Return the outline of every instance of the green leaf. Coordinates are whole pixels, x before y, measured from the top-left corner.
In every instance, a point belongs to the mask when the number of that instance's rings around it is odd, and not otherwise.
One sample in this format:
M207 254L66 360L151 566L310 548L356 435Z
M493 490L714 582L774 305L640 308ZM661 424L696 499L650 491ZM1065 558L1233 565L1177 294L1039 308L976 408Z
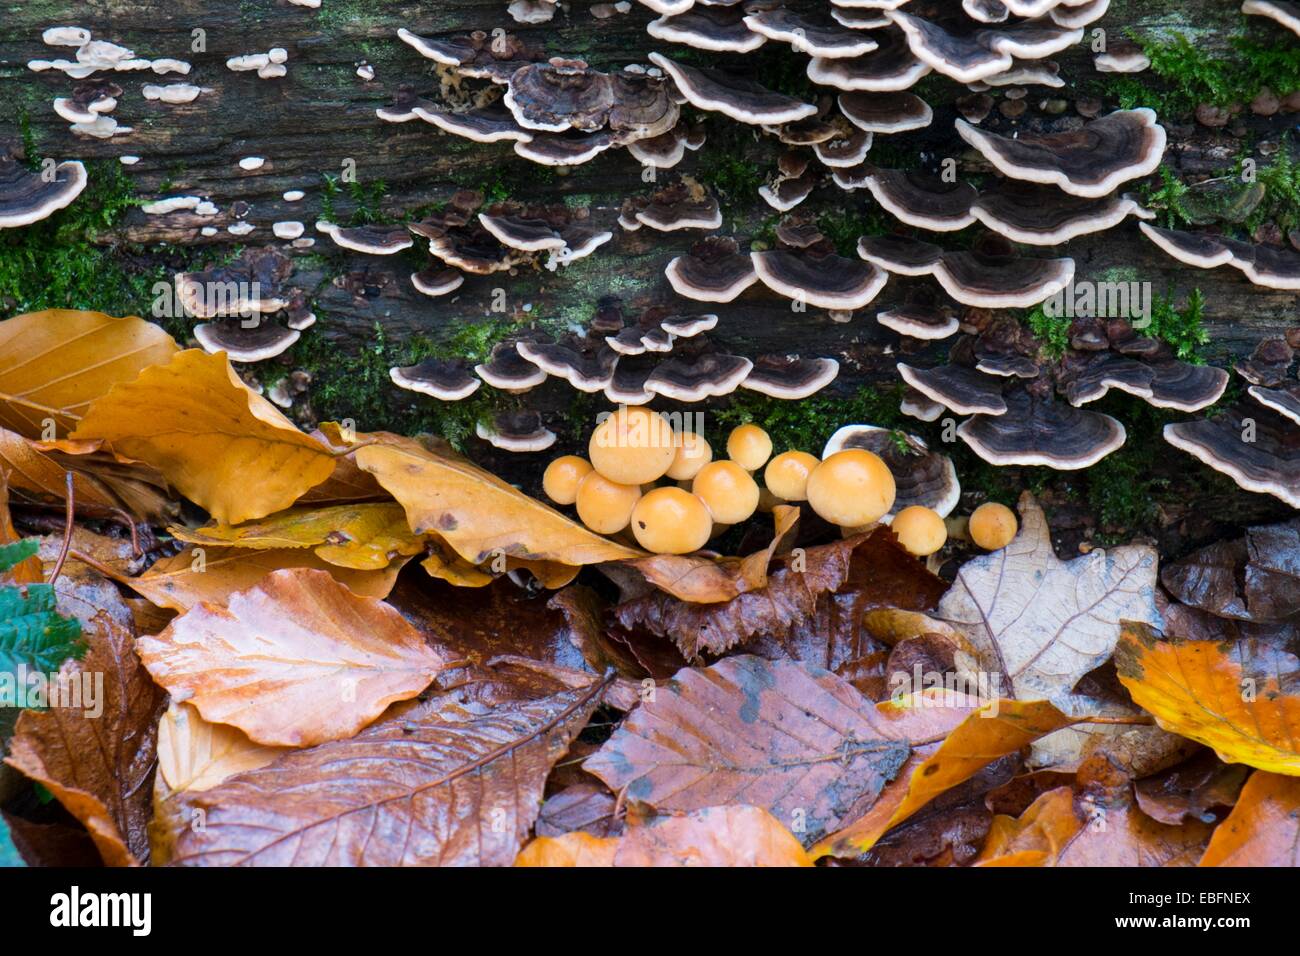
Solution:
M0 868L25 867L25 863L12 841L7 822L0 815Z
M69 657L79 657L84 649L81 643L81 627L79 621L61 616L55 609L56 599L53 585L31 584L24 587L7 587L0 589L0 673L16 674L20 666L42 673L54 673Z
M0 546L0 573L7 572L23 561L36 555L39 549L39 541L33 537Z

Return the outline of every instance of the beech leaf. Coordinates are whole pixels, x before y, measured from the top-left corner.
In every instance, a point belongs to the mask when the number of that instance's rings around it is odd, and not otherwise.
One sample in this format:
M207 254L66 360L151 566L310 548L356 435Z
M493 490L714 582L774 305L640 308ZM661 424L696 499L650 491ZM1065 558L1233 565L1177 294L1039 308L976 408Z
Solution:
M1231 813L1216 828L1199 866L1300 867L1300 778L1256 770L1247 780Z

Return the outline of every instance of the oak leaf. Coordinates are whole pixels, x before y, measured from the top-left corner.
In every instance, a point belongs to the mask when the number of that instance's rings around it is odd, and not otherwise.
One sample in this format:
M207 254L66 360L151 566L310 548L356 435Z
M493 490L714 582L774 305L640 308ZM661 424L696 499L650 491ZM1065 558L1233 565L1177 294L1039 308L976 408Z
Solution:
M397 705L382 719L353 737L291 752L265 767L238 775L209 790L179 796L182 818L201 811L206 823L201 831L187 827L176 835L173 863L180 865L510 865L536 819L546 777L589 718L609 682L595 681L588 685L529 700L500 699L486 707L454 689L422 701Z
M1300 778L1256 770L1242 789L1235 807L1215 830L1199 865L1204 866L1300 867Z
M236 726L257 743L272 746L307 746L351 736L379 716L389 704L416 696L431 682L446 662L395 609L375 599L359 597L324 571L289 569L272 572L253 588L233 594L225 607L202 603L182 614L157 636L138 639L137 652L151 674L176 700L192 702L206 720Z
M630 817L625 831L621 836L601 838L579 831L556 837L538 837L523 849L514 865L524 867L646 867L687 866L740 867L809 866L813 865L797 839L770 814L754 806L732 805L702 808L683 814Z
M106 394L114 385L130 381L148 366L168 363L178 348L162 328L137 317L116 318L95 312L51 310L17 316L0 323L0 355L8 356L0 367L0 426L32 439L49 438L44 422L52 418L61 434L73 428L91 402Z
M48 788L65 808L87 828L105 863L116 867L149 860L148 825L151 783L155 767L157 722L166 705L164 693L152 682L134 652L131 633L106 612L95 617L87 632L88 648L82 661L69 661L61 672L84 689L88 675L96 687L103 713L94 713L83 696L81 706L62 706L22 712L6 763Z
M300 431L270 402L250 390L236 375L225 354L189 350L177 353L169 362L144 369L134 381L119 383L89 406L72 436L73 440L105 440L118 453L156 467L181 493L210 512L217 521L229 525L264 516L292 505L304 492L328 479L336 468L333 454L321 443Z
M1275 645L1248 640L1227 644L1205 641L1168 642L1159 639L1151 628L1136 623L1127 626L1115 657L1120 678L1137 704L1151 713L1161 727L1212 748L1226 762L1242 763L1268 771L1300 777L1300 745L1294 729L1300 725L1300 659Z

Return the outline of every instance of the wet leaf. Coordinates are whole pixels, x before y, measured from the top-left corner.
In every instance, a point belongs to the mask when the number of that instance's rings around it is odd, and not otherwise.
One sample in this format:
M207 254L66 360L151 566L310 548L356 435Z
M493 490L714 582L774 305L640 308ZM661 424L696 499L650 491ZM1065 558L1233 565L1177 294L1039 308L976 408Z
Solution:
M579 783L570 786L547 799L541 808L535 827L537 835L543 837L554 837L580 830L597 837L604 837L616 834L622 830L621 821L616 820L614 813L617 802L615 796L604 787L593 783Z
M977 707L973 700L938 707L874 706L841 678L821 669L789 661L772 661L740 654L708 667L684 669L632 712L584 768L616 791L626 786L628 797L664 810L687 811L745 801L770 811L810 844L871 803L907 760L913 744L942 737Z
M379 571L358 571L333 565L318 558L313 552L299 549L288 550L250 551L239 549L191 548L176 555L161 559L140 576L117 579L159 606L182 612L201 602L224 605L233 593L251 588L273 571L296 568L327 571L336 580L362 597L385 598L393 588L404 561L398 561Z
M1210 747L1224 760L1283 774L1300 775L1300 750L1294 728L1300 725L1300 660L1285 650L1252 640L1229 644L1201 641L1167 642L1147 626L1127 625L1115 657L1119 676L1136 703L1151 713L1161 727Z
M514 865L528 867L618 866L622 867L677 866L743 867L748 866L808 866L812 865L798 840L769 813L754 806L730 805L703 808L679 815L656 815L641 819L630 818L625 832L620 836L601 839L582 832L535 839L520 854Z
M208 790L234 775L265 766L287 751L286 748L264 746L251 741L246 734L234 727L206 721L192 704L173 702L163 715L159 725L157 746L159 775L168 793Z
M88 405L119 383L132 381L145 367L168 363L178 347L160 327L136 317L116 318L99 313L64 310L51 310L21 315L0 323L0 355L9 356L0 368L0 426L32 439L46 438L44 421L53 419L61 435L76 426L76 417L85 413Z
M331 865L508 865L513 862L535 819L548 773L587 721L607 684L600 680L582 688L561 690L546 697L484 706L456 691L396 706L381 720L354 737L287 754L268 766L232 777L216 788L180 797L183 814L204 813L205 829L184 828L176 837L173 862L180 865L326 866Z
M381 570L398 556L414 556L424 550L423 540L409 531L402 507L389 501L314 508L293 508L256 521L233 526L211 525L196 529L169 528L175 537L190 544L263 550L291 548L313 548L317 557L333 565L360 570Z
M375 599L360 597L322 571L292 569L273 572L251 589L233 594L225 607L202 603L182 614L157 636L139 639L136 651L153 677L178 701L192 702L206 720L234 725L258 743L270 746L307 746L351 736L379 716L389 704L416 696L426 687L447 662L393 608Z
M435 533L471 564L482 564L496 554L576 566L635 557L641 553L593 533L456 454L409 439L359 435L355 459L361 469L374 475L378 481L405 509L410 528L417 534Z
M155 767L157 722L165 706L165 695L152 681L134 653L131 633L105 612L97 616L87 633L88 649L83 660L68 662L62 672L83 691L78 706L52 707L43 711L26 710L21 716L5 762L46 787L89 832L105 863L115 867L149 860L149 847L146 827L150 810L151 782Z
M250 390L235 374L224 353L209 355L199 349L177 353L168 363L147 368L134 381L118 384L90 405L71 438L78 440L103 439L118 453L153 465L184 495L210 512L216 521L229 525L261 517L292 505L305 491L329 478L336 466L328 448L300 431L268 401Z
M1161 572L1161 582L1178 601L1225 618L1254 622L1280 621L1300 615L1300 518L1289 522L1248 529L1243 538L1211 544L1180 561L1167 564Z
M1238 764L1225 764L1208 751L1202 750L1192 759L1159 774L1136 782L1135 791L1139 807L1149 816L1162 823L1177 824L1193 819L1208 823L1215 822L1214 808L1232 807L1250 771L1248 767Z
M1217 827L1199 864L1205 866L1300 867L1300 778L1256 770L1247 781L1231 814Z

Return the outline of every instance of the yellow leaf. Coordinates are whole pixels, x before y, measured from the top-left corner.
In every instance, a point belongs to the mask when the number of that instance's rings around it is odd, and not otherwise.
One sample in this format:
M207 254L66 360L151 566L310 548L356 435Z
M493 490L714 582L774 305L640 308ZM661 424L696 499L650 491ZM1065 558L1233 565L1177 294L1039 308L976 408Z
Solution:
M231 525L287 508L308 489L325 481L334 472L334 459L326 447L297 429L270 403L247 388L234 373L224 353L210 355L198 349L177 353L168 364L147 368L132 382L115 385L109 393L91 404L73 435L73 439L102 439L111 443L115 451L155 466L181 493L210 512L218 522Z
M196 529L170 528L171 533L180 540L197 545L236 547L258 550L314 547L314 553L328 563L360 570L378 570L387 566L395 556L414 556L424 550L424 542L409 530L403 509L393 501L317 508L293 508L257 521L232 526L216 524Z
M412 439L372 436L373 444L366 444L367 436L358 436L356 463L375 478L405 509L410 528L417 533L436 533L470 564L481 564L497 553L512 557L577 566L639 557L642 553L599 536L464 459L436 448L429 448Z
M208 790L233 775L265 766L285 752L288 748L264 746L253 742L243 732L232 726L206 721L192 704L173 701L159 723L158 736L158 768L169 793Z
M113 385L132 380L146 367L168 362L178 349L172 339L158 326L136 317L116 318L95 312L52 310L21 315L0 323L0 425L30 438L46 438L44 421L53 418L61 434L76 426L76 420L92 401L106 394Z
M187 550L177 555L161 559L139 577L117 579L156 605L182 612L201 602L224 605L233 593L250 588L272 571L297 567L328 571L334 578L360 596L384 598L391 592L404 561L398 561L379 571L357 571L328 564L309 551L298 549L251 551L232 549L203 548Z
M1300 726L1300 697L1288 692L1300 667L1297 657L1277 648L1251 641L1223 644L1210 641L1169 642L1158 639L1147 625L1127 624L1116 652L1116 664L1120 679L1138 705L1150 712L1163 729L1209 746L1226 762L1242 763L1279 774L1300 776L1300 740L1294 729Z

